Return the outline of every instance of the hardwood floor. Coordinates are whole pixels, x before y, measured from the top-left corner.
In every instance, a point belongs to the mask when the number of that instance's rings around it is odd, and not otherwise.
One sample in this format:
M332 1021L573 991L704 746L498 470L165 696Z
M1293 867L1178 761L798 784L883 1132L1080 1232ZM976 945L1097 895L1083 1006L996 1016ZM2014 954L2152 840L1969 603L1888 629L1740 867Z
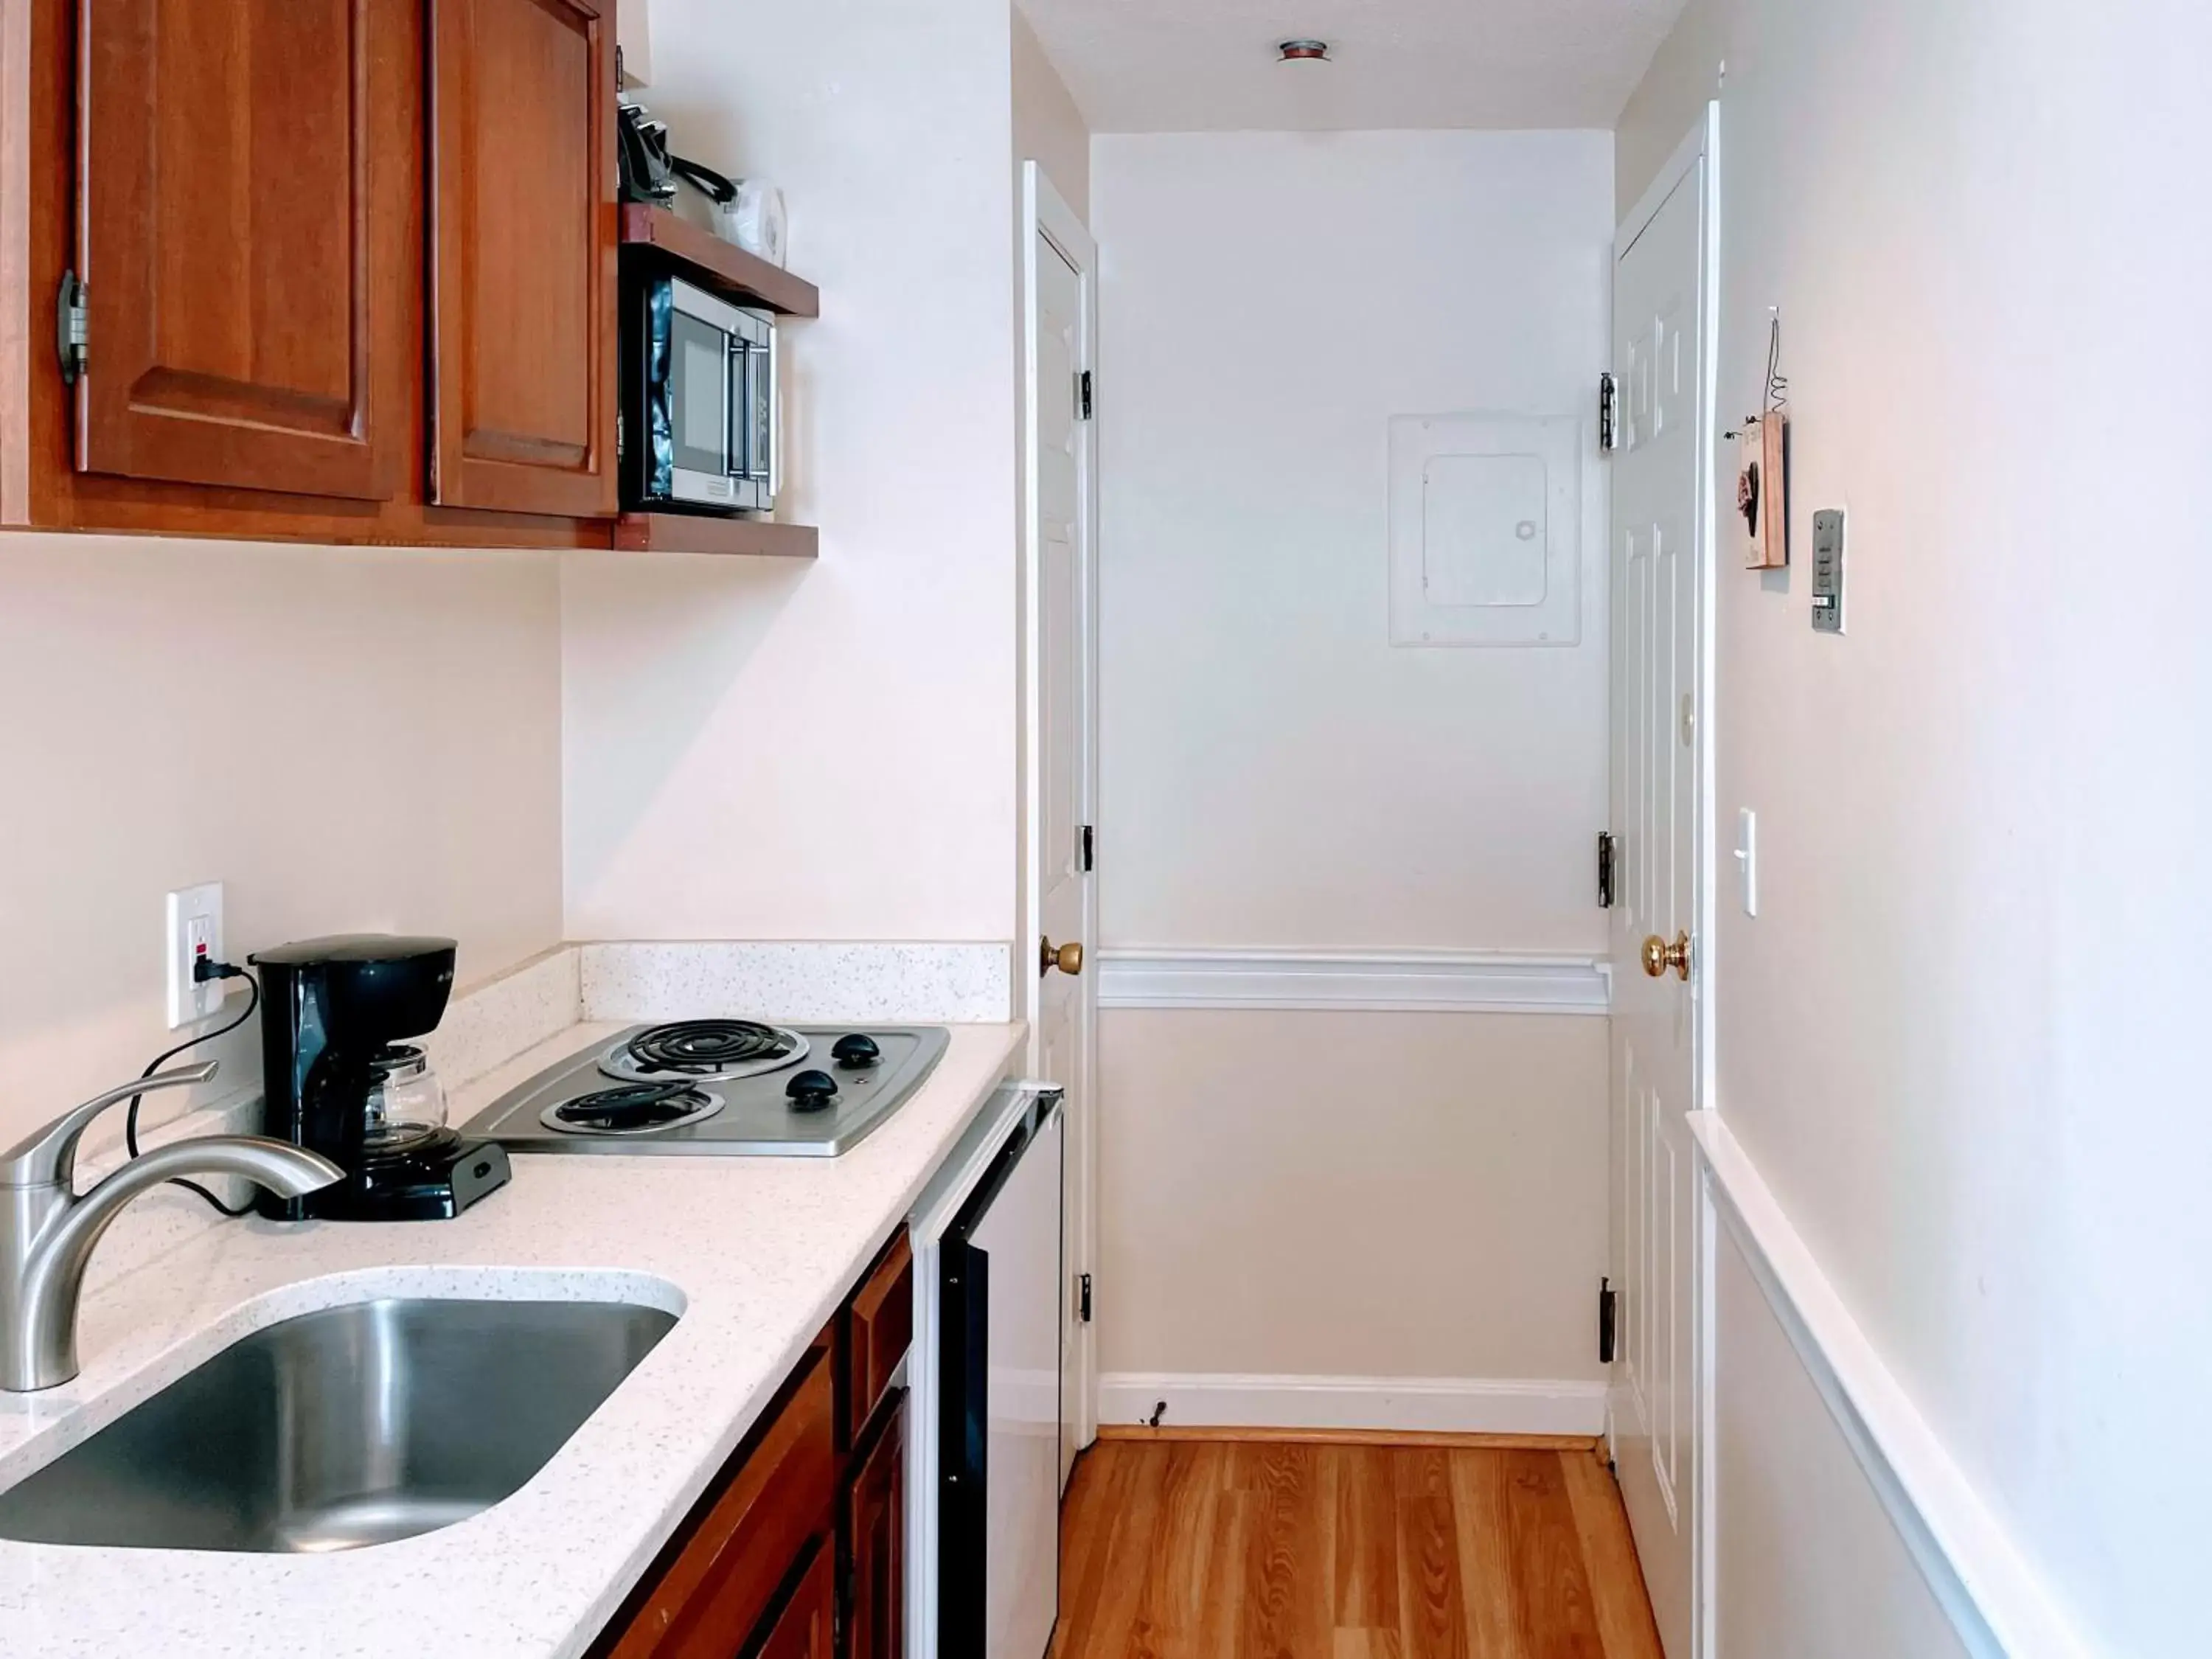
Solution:
M1064 1508L1061 1617L1055 1659L1662 1659L1617 1490L1602 1461L1587 1450L1324 1443L1101 1440L1079 1466Z

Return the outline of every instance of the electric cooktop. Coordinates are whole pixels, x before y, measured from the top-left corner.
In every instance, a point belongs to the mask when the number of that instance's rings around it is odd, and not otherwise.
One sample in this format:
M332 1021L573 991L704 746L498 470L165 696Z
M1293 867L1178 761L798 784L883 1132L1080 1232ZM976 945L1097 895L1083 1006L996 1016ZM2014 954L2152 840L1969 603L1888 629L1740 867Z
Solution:
M556 1064L503 1096L462 1128L465 1136L490 1139L517 1152L719 1156L747 1155L835 1157L853 1146L893 1112L927 1077L948 1046L949 1032L935 1027L784 1027L751 1020L716 1019L633 1027L608 1043Z

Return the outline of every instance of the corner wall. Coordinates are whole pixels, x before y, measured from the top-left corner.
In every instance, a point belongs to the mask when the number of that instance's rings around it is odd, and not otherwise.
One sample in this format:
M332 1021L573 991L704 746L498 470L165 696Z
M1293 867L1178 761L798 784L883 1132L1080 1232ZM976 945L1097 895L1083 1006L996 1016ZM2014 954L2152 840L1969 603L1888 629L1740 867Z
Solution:
M2203 750L2212 674L2193 594L2208 542L2191 499L2212 437L2203 389L2212 359L2193 325L2212 238L2200 166L2212 136L2202 83L2212 18L2197 6L1915 0L1694 0L1621 120L1620 198L1630 201L1719 87L1723 416L1753 406L1776 306L1793 414L1793 570L1766 579L1723 568L1717 627L1717 817L1759 813L1759 915L1736 907L1724 842L1717 939L1717 1107L1871 1343L2090 1652L2177 1656L2202 1647L2200 1508L2212 1461L2193 1431L2212 1355L2197 1268L2212 1251L2212 1119L2203 1109L2203 942L2212 921L2212 770ZM1809 1632L1770 1624L1776 1575L1828 1575L1839 1538L1818 1504L1778 1509L1755 1553L1723 1514L1719 1620L1724 1659L1820 1651ZM1849 509L1846 636L1812 633L1802 556L1814 507ZM1770 1425L1737 1421L1723 1436L1744 1481L1774 1484L1804 1455ZM1732 1336L1722 1322L1723 1411L1764 1413L1759 1392L1729 1394Z
M1596 1431L1595 1304L1605 1249L1606 1029L1602 1017L1314 1006L1130 1006L1116 980L1137 953L1364 951L1387 963L1432 951L1533 952L1587 963L1606 950L1589 854L1607 810L1604 498L1594 452L1585 459L1581 643L1575 647L1400 649L1389 643L1387 432L1392 415L1485 410L1587 416L1605 347L1612 209L1605 133L1100 136L1092 145L1093 214L1102 258L1102 991L1100 1346L1103 1415L1146 1413L1164 1396L1174 1420L1322 1422L1329 1410L1379 1426Z
M1015 933L1017 651L1013 368L1009 21L1005 0L957 0L922 9L655 0L651 108L671 123L679 152L780 184L790 205L792 264L823 289L823 316L787 329L786 411L793 465L781 515L822 528L818 564L583 556L563 566L568 929L576 938L1006 941Z

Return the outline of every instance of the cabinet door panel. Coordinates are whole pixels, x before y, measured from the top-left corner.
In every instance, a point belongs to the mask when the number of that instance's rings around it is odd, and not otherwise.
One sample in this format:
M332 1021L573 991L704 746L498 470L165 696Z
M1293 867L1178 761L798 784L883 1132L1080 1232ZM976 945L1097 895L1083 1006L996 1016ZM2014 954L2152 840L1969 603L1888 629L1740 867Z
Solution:
M78 125L79 267L88 290L88 368L77 385L77 462L82 471L368 500L393 494L404 415L389 370L404 370L397 345L379 337L392 301L378 291L405 224L404 155L383 156L377 108L404 101L403 31L385 25L389 0L82 0Z
M586 516L612 514L617 508L614 471L617 220L614 175L612 19L585 0L432 0L432 250L433 497L444 505Z
M879 1434L854 1475L844 1520L849 1559L849 1605L846 1611L846 1659L904 1659L903 1616L905 1599L904 1486L906 1401L901 1394L888 1411Z
M788 1603L757 1651L757 1659L832 1659L835 1589L832 1552L825 1547L820 1551Z

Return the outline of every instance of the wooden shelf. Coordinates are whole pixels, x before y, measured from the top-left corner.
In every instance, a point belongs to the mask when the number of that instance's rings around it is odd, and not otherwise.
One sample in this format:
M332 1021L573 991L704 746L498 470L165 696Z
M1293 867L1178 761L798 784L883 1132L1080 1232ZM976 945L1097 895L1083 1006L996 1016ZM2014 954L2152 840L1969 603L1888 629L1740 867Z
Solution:
M622 207L621 240L626 247L646 248L678 267L690 280L738 303L759 306L792 317L811 318L819 315L819 291L811 284L683 219L669 210L627 203Z
M614 525L612 544L617 550L808 559L818 556L818 531L814 527L757 520L678 513L625 513Z

